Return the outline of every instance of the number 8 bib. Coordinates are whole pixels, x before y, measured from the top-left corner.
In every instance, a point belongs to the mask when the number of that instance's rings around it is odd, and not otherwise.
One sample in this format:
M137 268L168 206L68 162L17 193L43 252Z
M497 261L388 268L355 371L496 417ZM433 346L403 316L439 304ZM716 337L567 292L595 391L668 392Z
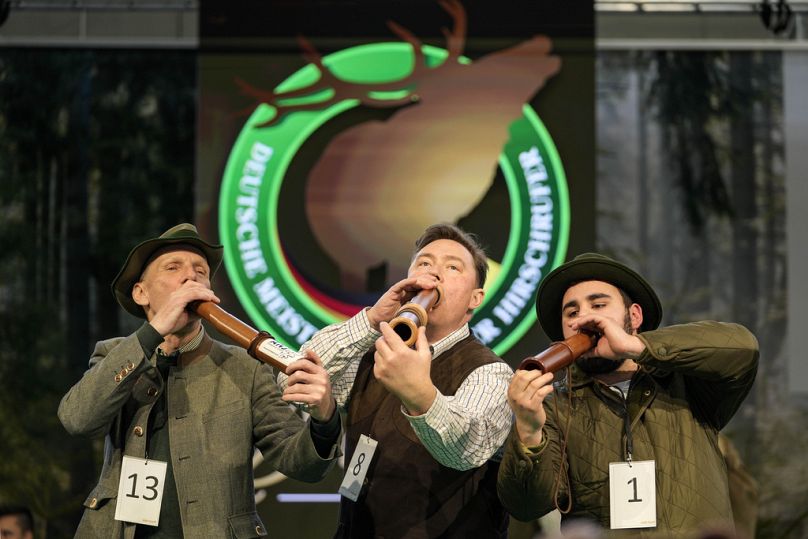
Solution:
M343 496L353 501L357 500L363 486L367 472L377 446L377 442L365 435L361 435L358 443L351 460L346 470L345 476L338 492Z

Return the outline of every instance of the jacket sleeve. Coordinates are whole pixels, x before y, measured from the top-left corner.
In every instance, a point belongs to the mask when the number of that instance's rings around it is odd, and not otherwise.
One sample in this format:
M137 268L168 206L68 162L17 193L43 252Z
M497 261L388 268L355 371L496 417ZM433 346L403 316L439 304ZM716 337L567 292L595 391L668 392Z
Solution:
M69 434L96 437L105 436L120 411L129 398L141 374L151 367L138 335L142 332L147 333L150 326L145 326L127 337L97 342L89 362L89 368L82 377L67 393L61 401L58 410L58 417ZM152 329L154 335L160 336Z
M372 328L367 318L367 308L362 310L350 319L324 328L315 333L310 340L303 344L301 350L311 349L319 355L330 377L332 385L332 393L339 407L345 406L349 397L362 357L374 344L381 334ZM281 389L286 389L288 382L288 378L282 371L276 378Z
M321 458L317 451L311 433L311 419L304 421L289 404L282 400L280 390L273 376L272 370L266 365L256 364L253 383L253 433L255 440L255 445L273 468L288 476L301 481L314 482L321 480L328 472L340 454L335 442L327 458Z
M750 390L756 376L759 354L757 340L751 332L741 325L711 321L704 321L672 326L640 334L639 338L646 344L646 349L636 362L643 366L681 374L685 379L689 400L694 410L719 430L725 426L737 410Z
M498 474L497 491L501 502L511 515L522 521L530 521L541 517L555 509L555 489L560 465L560 434L557 427L556 416L556 409L553 405L554 395L544 400L547 419L542 434L542 443L536 448L527 448L520 441L514 425L505 444L503 457ZM565 465L564 475L558 486L558 502L560 507L565 507L567 503L569 482Z

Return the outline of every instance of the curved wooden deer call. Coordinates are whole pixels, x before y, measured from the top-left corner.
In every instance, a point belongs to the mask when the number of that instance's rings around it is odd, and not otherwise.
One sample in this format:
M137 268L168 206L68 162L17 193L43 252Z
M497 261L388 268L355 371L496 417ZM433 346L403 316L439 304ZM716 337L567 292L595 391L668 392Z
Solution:
M533 370L537 369L541 370L543 374L550 372L554 373L568 366L584 353L593 348L596 344L599 336L596 334L588 332L583 332L574 335L562 341L558 341L553 343L544 351L537 355L526 358L522 361L518 368L524 370Z
M422 290L407 303L402 306L396 313L394 317L389 324L392 329L398 334L407 346L413 346L417 338L418 327L426 325L428 318L428 312L439 304L442 294L441 288L437 287L433 289L426 289Z
M306 356L284 346L273 339L269 333L256 330L236 317L228 313L216 304L208 301L197 301L189 304L188 309L212 324L215 329L229 338L236 344L246 349L249 355L280 370L285 373L288 366L292 362Z

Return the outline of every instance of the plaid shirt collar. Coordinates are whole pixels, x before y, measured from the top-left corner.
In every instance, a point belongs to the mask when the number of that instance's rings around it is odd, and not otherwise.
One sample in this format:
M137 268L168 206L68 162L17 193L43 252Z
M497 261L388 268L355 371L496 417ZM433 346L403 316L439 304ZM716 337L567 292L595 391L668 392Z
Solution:
M203 341L205 334L204 326L200 325L200 329L196 336L190 341L182 346L173 353L166 355L158 346L157 351L158 357L162 356L166 358L171 357L175 358L180 356L182 354L196 350Z
M468 324L464 324L464 325L440 340L430 346L432 353L433 360L454 346L456 343L469 336L470 332Z

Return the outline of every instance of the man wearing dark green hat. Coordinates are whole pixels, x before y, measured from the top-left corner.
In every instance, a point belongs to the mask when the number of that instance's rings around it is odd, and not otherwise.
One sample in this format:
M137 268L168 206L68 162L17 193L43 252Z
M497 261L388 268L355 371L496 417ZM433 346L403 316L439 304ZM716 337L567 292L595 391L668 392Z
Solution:
M582 518L612 529L614 536L649 537L681 537L707 524L731 525L732 518L725 465L718 444L718 434L736 412L754 382L758 358L757 339L745 328L736 324L707 321L658 328L663 313L658 297L649 283L629 267L603 255L587 253L551 271L540 284L537 299L538 320L551 340L562 340L584 330L599 335L595 348L581 356L569 370L568 381L553 385L553 373L542 374L540 370L517 370L508 389L508 397L515 419L499 472L498 493L506 508L519 520L531 520L559 508L564 522Z
M222 260L222 247L203 241L192 224L181 224L134 247L111 286L120 305L130 314L147 320L134 334L97 343L84 377L70 389L59 406L59 418L69 433L105 437L105 458L99 482L85 501L85 512L75 537L84 538L162 538L259 537L268 534L255 509L252 459L255 448L260 450L267 461L284 474L309 482L321 480L335 460L340 426L328 376L317 358L311 356L293 362L286 372L297 372L298 384L281 395L270 368L247 355L244 349L215 341L207 335L198 317L186 308L191 301L219 301L209 285ZM290 397L309 406L312 420L308 424L298 417L285 401Z

